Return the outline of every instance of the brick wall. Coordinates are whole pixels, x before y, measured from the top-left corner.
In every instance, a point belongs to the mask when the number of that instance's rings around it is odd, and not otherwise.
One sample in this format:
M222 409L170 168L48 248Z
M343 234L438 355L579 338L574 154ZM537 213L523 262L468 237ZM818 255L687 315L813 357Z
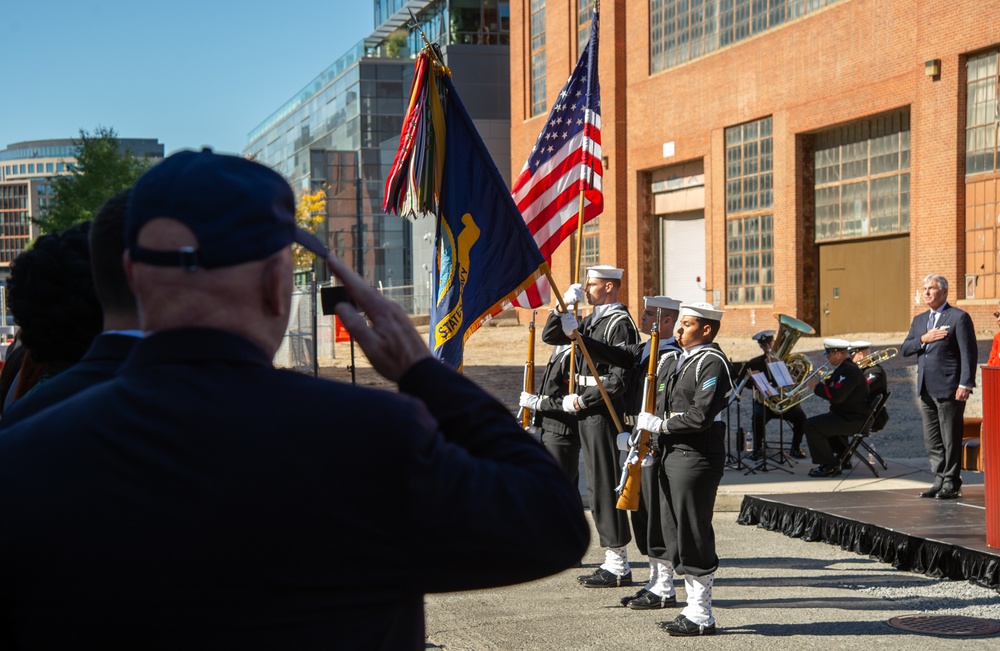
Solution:
M600 64L604 153L611 162L604 179L606 209L601 221L601 261L627 268L625 301L635 312L642 295L658 290L655 225L649 222L648 171L698 158L704 160L706 191L706 267L709 295L714 288L726 297L724 128L770 115L774 125L775 304L754 306L725 306L728 332L752 332L775 311L815 318L818 286L810 179L805 179L810 133L901 107L910 108L911 140L911 292L916 292L925 273L943 273L952 283L952 300L971 312L981 329L991 329L996 301L960 301L965 272L964 73L965 54L1000 44L1000 4L963 0L847 0L695 60L653 75L649 73L649 9L646 1L602 1L602 36ZM524 25L530 0L511 2L512 170L520 170L546 116L527 118L527 35ZM547 0L548 96L556 96L576 58L575 0ZM570 245L565 243L552 261L557 283L568 282ZM925 60L942 60L940 77L924 76ZM675 142L675 156L663 158L663 143Z

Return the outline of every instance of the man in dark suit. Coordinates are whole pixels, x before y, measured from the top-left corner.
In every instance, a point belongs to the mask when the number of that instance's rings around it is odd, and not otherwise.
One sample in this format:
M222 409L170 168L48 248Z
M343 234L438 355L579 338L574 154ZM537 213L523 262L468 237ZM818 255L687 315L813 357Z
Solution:
M285 179L264 165L207 151L175 153L145 173L134 186L127 216L125 270L138 301L144 335L114 378L20 422L0 437L0 648L369 649L425 649L423 594L507 585L556 573L580 561L590 537L577 489L545 450L521 429L504 405L433 357L402 308L386 299L295 224L295 196ZM322 256L359 308L341 302L334 310L380 374L398 384L399 392L352 386L272 367L287 326L293 288L293 241Z
M954 499L961 496L961 455L965 405L975 385L978 350L973 323L969 314L947 303L948 281L943 276L932 274L923 279L923 299L929 310L914 317L909 332L899 350L903 356L917 355L918 365L917 390L923 425L925 445L935 480L928 490L919 494L922 498Z
M107 201L92 221L89 236L90 262L95 291L103 312L103 332L96 337L81 360L49 381L41 384L6 409L0 422L0 430L8 428L21 420L94 385L112 378L141 335L136 303L124 273L122 257L125 250L124 233L129 190L125 190Z

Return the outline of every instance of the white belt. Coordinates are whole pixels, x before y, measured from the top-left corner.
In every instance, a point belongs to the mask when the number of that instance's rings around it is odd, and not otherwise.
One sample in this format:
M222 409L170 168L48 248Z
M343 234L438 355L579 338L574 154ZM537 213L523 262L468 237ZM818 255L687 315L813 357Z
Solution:
M588 375L586 376L582 375L578 375L577 380L577 384L580 386L597 386L597 379L593 376Z

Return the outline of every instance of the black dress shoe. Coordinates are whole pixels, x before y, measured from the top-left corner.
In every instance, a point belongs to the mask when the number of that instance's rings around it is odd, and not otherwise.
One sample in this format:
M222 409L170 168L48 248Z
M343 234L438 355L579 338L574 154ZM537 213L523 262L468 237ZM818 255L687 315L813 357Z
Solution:
M643 595L637 597L631 600L626 604L628 608L635 610L647 610L677 607L676 596L664 597L658 596L650 591L646 591Z
M672 622L662 622L657 625L672 636L687 636L714 635L716 632L716 627L714 623L707 626L695 624L682 615L678 615Z
M835 466L831 465L820 465L808 472L808 476L816 478L838 476L841 474L841 470Z
M632 585L632 576L631 571L623 575L619 576L602 568L598 568L592 575L583 579L581 583L584 587L597 588L627 586Z
M650 591L643 587L639 591L632 595L628 595L620 599L620 602L623 607L627 607L628 603L634 599L641 597Z
M935 483L926 491L920 493L917 495L921 498L935 498L942 488L941 484Z
M805 459L807 455L798 447L793 447L789 452L789 456L798 459Z
M961 490L947 484L945 484L941 490L935 495L936 499L946 500L951 499L956 499L962 497Z

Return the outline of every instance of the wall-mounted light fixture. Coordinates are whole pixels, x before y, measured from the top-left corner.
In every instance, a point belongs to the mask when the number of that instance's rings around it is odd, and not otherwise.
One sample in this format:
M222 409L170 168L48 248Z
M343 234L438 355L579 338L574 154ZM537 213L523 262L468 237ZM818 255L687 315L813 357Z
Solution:
M610 169L610 162L609 157L605 155L606 156L602 156L602 160L603 168L605 171Z
M925 75L929 77L936 77L940 76L941 72L941 59L933 59L925 62L925 66L924 71Z

